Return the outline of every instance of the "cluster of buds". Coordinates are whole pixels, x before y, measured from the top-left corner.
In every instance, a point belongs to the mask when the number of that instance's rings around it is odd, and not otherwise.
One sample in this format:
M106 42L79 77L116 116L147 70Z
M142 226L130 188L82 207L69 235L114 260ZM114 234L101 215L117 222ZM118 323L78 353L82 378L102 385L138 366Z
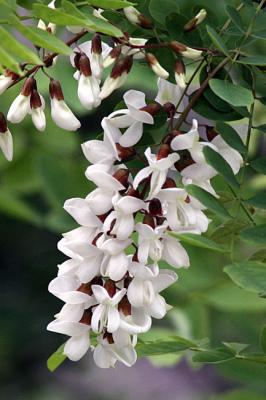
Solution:
M217 172L204 161L203 146L210 146L228 159L232 156L222 139L213 143L219 136L213 134L210 143L200 139L197 121L193 120L190 131L170 131L161 144L154 152L148 146L141 161L145 165L133 173L126 164L138 153L137 145L143 134L144 125L154 125L154 115L161 110L175 109L176 103L171 104L171 97L166 104L163 97L171 85L179 90L178 86L161 79L156 102L146 105L144 92L130 90L124 94L125 109L115 111L102 120L103 140L90 140L81 146L90 165L84 175L97 187L84 198L73 198L66 201L64 207L80 226L72 231L65 233L57 246L69 259L59 266L58 275L49 285L49 291L65 303L62 309L48 326L48 330L70 336L64 346L64 353L70 360L77 361L91 348L96 365L102 368L114 367L118 360L127 366L132 366L137 358L135 346L138 334L149 331L153 318L162 319L170 308L161 292L177 280L177 274L170 270L160 268L161 261L175 268L189 267L189 258L185 249L172 233L189 233L200 234L207 230L209 222L202 205L186 192L185 184L194 183L214 193L210 180Z

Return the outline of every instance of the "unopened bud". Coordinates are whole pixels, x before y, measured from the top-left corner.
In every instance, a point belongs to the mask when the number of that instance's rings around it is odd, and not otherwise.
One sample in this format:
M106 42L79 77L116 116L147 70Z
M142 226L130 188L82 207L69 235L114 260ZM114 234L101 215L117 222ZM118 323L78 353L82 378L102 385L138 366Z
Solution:
M41 98L37 90L35 89L33 89L31 94L30 101L30 105L32 109L34 109L41 108L42 104Z
M124 147L122 146L118 143L116 143L116 147L118 154L119 157L121 161L127 160L135 155L135 149L132 147Z
M61 85L59 81L57 80L51 79L50 81L49 88L50 96L52 99L55 98L59 101L62 100L64 100L64 98Z
M169 77L169 73L162 67L156 57L151 53L147 53L145 56L146 60L153 71L156 75L164 79L166 79Z
M191 31L194 29L206 18L207 14L206 10L205 9L201 9L198 14L187 23L185 25L183 29L187 32Z
M121 53L121 46L117 46L113 48L105 59L104 59L103 63L103 67L106 68L112 65L120 55Z
M91 67L89 58L84 54L83 53L80 57L79 62L80 71L85 77L93 75L92 74Z
M178 59L179 60L176 60L174 68L175 72L175 80L177 84L179 87L184 88L186 87L185 74L185 66L182 60Z
M149 206L149 213L153 216L162 216L163 214L162 206L160 200L156 198L154 198L150 201Z
M155 222L153 217L149 214L145 214L143 221L143 224L147 224L148 225L153 229L155 229Z
M32 77L30 77L26 79L22 88L21 93L23 96L27 97L31 95L33 89L36 89L36 80Z
M118 306L118 310L122 312L125 316L131 315L131 305L128 300L127 297L128 296L124 296L120 302L119 302Z
M101 54L102 52L102 47L101 38L99 34L95 34L92 39L91 44L91 51L92 53Z
M84 324L87 325L91 325L92 312L91 309L86 309L88 310L85 310L82 317L79 322Z
M5 117L3 113L1 111L0 113L0 133L6 133L8 129L7 122Z
M138 190L133 188L130 188L127 193L127 196L135 197L137 198L141 198L141 196Z
M183 44L176 41L171 41L170 44L171 49L177 53L178 53L187 58L192 59L197 59L202 55L202 51L188 47Z
M142 111L148 112L149 114L153 116L157 114L162 110L162 106L158 103L151 103L139 109Z
M162 144L159 149L159 150L157 154L157 160L159 160L165 158L169 155L170 151L170 146L167 144Z
M171 178L167 177L162 187L162 189L175 188L177 187L175 181Z
M218 135L218 133L215 129L214 127L210 126L206 126L206 135L208 140L211 141Z
M110 279L109 279L105 282L104 287L108 293L110 297L113 297L115 295L116 291L116 286L114 282Z
M78 71L80 69L79 60L80 62L81 53L79 52L77 53L75 53L74 60L74 64Z
M127 19L132 23L140 26L145 29L152 29L154 25L153 24L153 23L149 18L142 14L135 8L133 6L129 6L124 8L124 13Z
M133 62L133 58L131 56L127 56L123 58L118 60L117 61L114 66L111 72L110 77L114 79L120 78L119 77L125 72L128 74L132 66Z
M118 170L113 174L113 177L119 181L124 187L127 187L128 183L129 171L130 170L122 168Z
M167 102L163 104L163 108L169 118L173 118L176 112L176 107L173 103L169 102Z

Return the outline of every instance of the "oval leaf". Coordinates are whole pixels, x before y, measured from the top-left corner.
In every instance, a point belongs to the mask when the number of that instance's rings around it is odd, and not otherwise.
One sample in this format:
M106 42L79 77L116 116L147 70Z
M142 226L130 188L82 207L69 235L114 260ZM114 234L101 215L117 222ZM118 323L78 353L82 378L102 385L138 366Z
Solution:
M266 231L266 224L261 225L247 228L243 230L240 234L240 236L244 241L255 244L261 245L265 245Z
M220 134L224 140L228 145L241 153L245 153L246 152L246 148L242 140L236 131L229 125L225 123L221 122L217 122L216 127L216 129Z
M250 106L254 100L251 91L241 86L236 85L227 81L216 79L210 79L209 85L215 94L230 104L236 107L246 106Z
M170 235L174 237L175 237L182 242L193 246L207 249L215 251L224 253L230 251L225 246L216 243L211 240L200 235L190 233L184 234L180 234L175 232L171 232Z
M220 51L228 56L229 54L228 50L225 44L222 39L215 30L211 27L207 25L206 27L207 31L208 34L210 38L214 44Z
M224 271L237 285L246 290L257 293L266 293L266 264L257 262L247 261L248 262L235 263L224 268Z

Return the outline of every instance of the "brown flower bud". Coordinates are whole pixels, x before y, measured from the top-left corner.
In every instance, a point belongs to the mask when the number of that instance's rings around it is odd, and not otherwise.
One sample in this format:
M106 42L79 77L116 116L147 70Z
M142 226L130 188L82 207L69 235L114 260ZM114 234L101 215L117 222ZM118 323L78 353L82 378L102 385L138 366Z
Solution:
M153 229L155 228L155 222L153 217L149 214L145 214L143 221L143 224L147 224L148 225Z
M33 89L36 89L36 80L32 77L30 77L25 80L25 81L21 91L21 94L27 97L31 95Z
M180 59L177 59L175 62L174 69L176 73L181 74L185 74L185 66L184 62Z
M33 89L31 94L30 101L30 105L32 109L36 109L41 107L42 105L41 99L39 94L37 90L35 89Z
M61 85L59 81L58 80L50 79L50 83L49 88L50 95L52 99L55 98L59 101L62 100L64 100L64 98Z
M118 310L122 312L125 316L131 315L131 305L128 300L127 297L128 296L124 296L120 302L119 302L118 306Z
M124 168L120 168L122 169L118 169L113 175L113 177L119 181L124 187L127 187L128 184L129 170Z
M175 181L171 178L167 177L165 182L162 187L162 189L175 188L177 187Z
M196 16L186 23L183 29L186 32L192 31L194 29L206 18L207 13L205 9L202 9Z
M161 203L159 199L155 198L153 198L149 203L149 213L153 216L162 216L163 212Z
M88 310L85 310L82 317L79 322L84 324L87 325L91 325L92 312L91 309L86 309Z
M113 297L115 295L116 291L116 287L115 282L110 279L109 279L105 282L104 287L108 293L110 297Z
M159 150L157 154L157 160L159 160L165 158L169 155L170 151L170 146L167 144L162 144L159 149Z
M80 71L83 75L87 77L92 75L91 67L89 58L84 54L81 54L79 61L79 67Z
M173 118L176 112L176 107L173 103L169 102L166 102L163 106L164 111L166 112L169 118Z
M138 17L138 25L145 29L153 29L154 25L153 21L149 18L142 14L139 14Z
M140 109L142 111L148 112L149 114L153 116L157 114L161 111L162 107L160 104L155 102L156 103L151 103L145 106Z
M171 41L170 44L170 48L174 51L178 53L181 53L187 50L187 47L183 44L176 41Z
M91 52L97 54L101 54L102 52L102 47L101 38L99 34L95 34L92 39L91 46Z
M218 135L218 133L215 129L215 128L211 126L207 126L206 124L206 135L208 140L211 141Z
M8 129L7 122L5 117L3 113L1 111L0 113L0 133L6 133Z
M127 56L117 60L110 74L110 77L114 79L119 78L124 72L129 73L133 64L133 57L131 56Z
M132 147L124 147L119 144L120 143L116 143L116 147L118 152L118 155L121 161L127 160L128 159L134 156L136 152L134 148Z
M78 52L76 53L75 54L74 59L74 63L75 67L79 70L80 68L79 63L81 55L81 54L82 53Z

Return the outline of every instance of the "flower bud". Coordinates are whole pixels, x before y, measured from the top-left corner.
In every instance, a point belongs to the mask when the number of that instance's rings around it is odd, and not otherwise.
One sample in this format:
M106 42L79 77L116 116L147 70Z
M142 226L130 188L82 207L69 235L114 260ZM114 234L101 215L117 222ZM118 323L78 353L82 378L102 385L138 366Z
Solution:
M45 103L43 98L41 98L37 90L33 89L31 94L30 101L30 105L31 109L30 113L32 118L32 120L36 128L40 131L44 131L46 127L46 120L44 112Z
M30 97L33 89L36 89L36 81L33 77L29 77L25 81L20 94L15 98L10 107L7 116L8 121L12 122L13 123L19 123L25 118L28 113L30 113L31 108L30 107Z
M101 100L102 100L107 97L116 89L122 86L125 81L133 63L133 59L130 55L125 57L117 60L111 72L110 76L107 77L103 85L99 96Z
M93 75L98 79L100 79L102 75L103 67L102 47L101 38L99 34L95 34L93 37L91 45L91 64L93 72Z
M166 79L169 77L169 73L162 67L155 56L151 53L147 53L145 57L146 59L146 60L153 71L156 75L164 79Z
M110 297L113 297L115 295L116 291L116 287L115 282L110 279L109 279L105 282L104 287L108 293Z
M149 18L142 14L135 8L133 6L129 6L124 8L124 13L127 19L132 23L140 26L145 29L152 29L154 25L153 24L153 23Z
M143 224L149 225L152 229L155 229L155 222L153 217L149 214L145 214L143 221Z
M121 53L121 46L116 46L110 51L108 55L103 62L103 67L106 68L110 66L117 60Z
M210 126L206 126L206 135L208 140L211 141L218 135L218 133L215 129L214 127Z
M170 146L167 144L162 144L159 149L159 150L157 154L157 160L159 160L165 158L169 155L170 151Z
M56 99L59 100L57 101L64 100L64 96L63 94L61 85L59 81L57 80L52 79L50 80L49 89L51 99Z
M185 74L185 66L182 60L178 59L179 60L176 60L174 68L175 72L175 80L177 84L180 88L184 88L186 87Z
M81 73L82 74L86 77L92 75L91 66L89 58L84 54L80 54L79 61L79 69Z
M158 103L151 103L139 109L142 111L148 112L149 114L153 116L157 114L162 110L162 106Z
M118 154L120 160L123 161L127 160L134 156L136 152L134 148L132 147L124 147L122 146L118 143L116 143L116 147Z
M0 112L0 148L8 161L11 161L13 157L13 141L12 136L8 128L6 120L3 114L3 113Z
M126 316L131 315L131 305L128 300L127 297L128 296L124 296L120 302L119 302L118 306L118 310L124 314Z
M185 32L187 32L191 31L197 27L206 17L207 15L207 13L205 9L201 9L197 15L185 24L184 28L183 28Z
M91 325L92 312L91 309L86 309L84 312L82 317L79 322L84 324L87 325Z
M153 216L162 216L163 214L162 206L160 200L156 198L153 198L149 203L149 213Z
M186 46L183 44L176 41L171 41L170 44L171 49L177 53L178 53L187 58L192 59L197 59L202 55L202 51L201 50L197 50Z
M12 71L6 70L4 74L2 75L0 75L0 95L6 91L18 77L18 75L11 72Z
M118 169L113 175L113 177L119 181L124 187L127 187L128 184L129 170L124 168L120 168L122 169Z

